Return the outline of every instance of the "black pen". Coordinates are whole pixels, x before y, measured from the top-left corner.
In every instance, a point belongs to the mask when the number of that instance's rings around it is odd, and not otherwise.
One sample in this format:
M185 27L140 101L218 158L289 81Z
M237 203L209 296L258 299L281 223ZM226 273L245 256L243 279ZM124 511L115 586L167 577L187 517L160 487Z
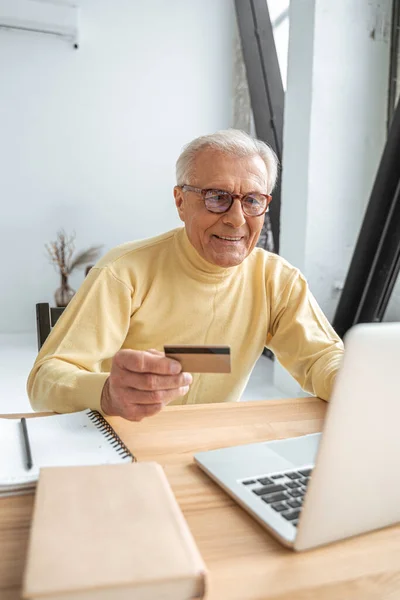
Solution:
M31 450L28 433L26 422L26 418L21 418L21 422L23 438L25 452L26 462L26 467L29 471L33 466L33 464Z

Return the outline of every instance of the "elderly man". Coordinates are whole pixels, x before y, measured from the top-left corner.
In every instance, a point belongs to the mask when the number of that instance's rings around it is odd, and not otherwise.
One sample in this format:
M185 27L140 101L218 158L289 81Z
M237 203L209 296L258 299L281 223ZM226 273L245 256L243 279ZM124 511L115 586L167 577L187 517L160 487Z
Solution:
M29 396L34 409L66 412L89 408L137 421L157 413L168 403L181 404L239 401L255 362L266 344L304 389L327 400L343 354L343 346L313 297L302 274L282 258L256 247L277 175L277 158L267 145L239 131L229 130L196 139L185 148L176 164L177 184L174 189L176 207L184 226L153 238L125 244L112 250L92 269L40 351L28 380ZM163 344L220 344L232 346L232 370L230 374L191 374L182 372L179 362L163 356Z

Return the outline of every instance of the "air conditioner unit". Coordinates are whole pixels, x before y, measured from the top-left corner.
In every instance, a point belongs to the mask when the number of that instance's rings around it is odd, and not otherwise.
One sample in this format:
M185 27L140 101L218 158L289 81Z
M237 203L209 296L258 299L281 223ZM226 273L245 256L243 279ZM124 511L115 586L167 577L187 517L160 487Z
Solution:
M0 29L15 30L32 32L52 35L61 37L72 42L74 47L78 48L78 7L72 4L65 2L60 2L49 0L0 0Z

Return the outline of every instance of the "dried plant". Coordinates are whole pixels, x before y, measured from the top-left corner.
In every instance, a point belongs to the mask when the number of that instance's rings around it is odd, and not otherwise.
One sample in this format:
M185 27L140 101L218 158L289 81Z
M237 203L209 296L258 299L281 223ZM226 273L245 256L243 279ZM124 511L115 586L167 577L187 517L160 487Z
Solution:
M62 276L67 277L76 269L81 268L88 264L96 261L102 246L93 246L86 250L80 252L74 256L75 247L74 242L75 238L75 234L68 236L62 228L57 233L57 240L45 245L51 263Z

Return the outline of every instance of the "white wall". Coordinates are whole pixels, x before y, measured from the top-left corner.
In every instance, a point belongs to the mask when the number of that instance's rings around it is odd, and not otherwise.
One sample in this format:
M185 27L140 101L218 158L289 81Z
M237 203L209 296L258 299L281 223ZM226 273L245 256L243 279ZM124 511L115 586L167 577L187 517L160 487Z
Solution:
M278 59L282 79L283 87L286 91L287 81L288 46L289 42L289 12L290 0L267 0L267 3L273 31L274 38Z
M35 330L34 303L51 300L59 277L45 258L44 243L53 240L58 229L63 226L68 232L76 231L76 248L82 249L91 245L104 244L104 250L129 240L155 235L179 224L173 202L174 164L182 145L196 136L230 126L232 115L232 78L234 11L232 0L145 0L81 0L81 47L76 52L65 42L48 36L0 31L0 134L1 204L0 235L0 333ZM83 278L81 270L72 280L73 288L79 286Z
M292 1L290 26L293 31L289 46L288 91L286 98L285 120L282 227L282 254L303 269L321 305L329 317L333 316L338 298L333 289L334 281L344 281L386 139L386 121L390 44L389 46L391 0L372 0L367 3L360 0L340 0L328 4L323 0L305 0L299 5Z
M339 296L334 283L344 281L386 139L386 120L390 43L391 0L337 0L331 3L324 0L304 0L290 3L290 32L287 85L285 105L281 227L281 254L304 272L319 303L329 318L333 317ZM289 393L295 393L297 388L285 385L286 377L277 364L275 385Z

